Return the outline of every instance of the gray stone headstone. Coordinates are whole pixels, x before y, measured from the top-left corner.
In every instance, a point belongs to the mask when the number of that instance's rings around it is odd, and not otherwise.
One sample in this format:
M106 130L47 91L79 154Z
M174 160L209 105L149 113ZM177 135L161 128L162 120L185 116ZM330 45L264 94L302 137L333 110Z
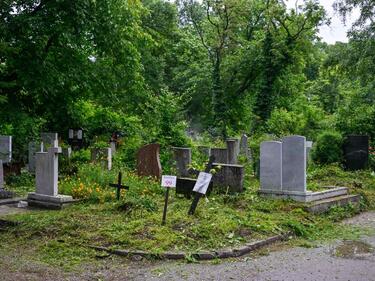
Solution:
M302 136L291 136L283 138L282 143L282 189L285 191L297 192L306 193L306 138Z
M248 136L245 134L244 133L241 137L240 144L240 154L245 155L248 161L252 161L252 157L250 149L248 145Z
M36 158L35 160L35 155L39 148L39 151L41 151L40 144L39 144L36 142L29 142L28 147L28 171L31 173L35 173L35 165Z
M227 139L226 142L227 146L227 150L228 156L227 155L228 163L229 164L237 164L237 160L239 153L239 140L237 139Z
M3 163L1 159L0 160L0 189L3 189L4 187L4 176L3 167Z
M260 186L261 190L269 190L282 191L282 143L277 141L263 141L260 146Z
M54 146L48 148L47 152L37 152L35 158L36 156L36 171L35 175L36 187L36 192L28 193L28 202L29 206L34 206L57 209L60 209L64 203L69 203L73 201L72 196L58 195L58 154L61 153L61 147L58 147L58 141L56 140L53 145Z
M191 164L191 149L189 148L175 147L173 147L174 160L175 162L177 171L177 175L181 177L187 177L190 175L189 172L189 167Z
M311 157L310 154L310 152L313 146L313 142L311 141L306 141L306 158L307 162L309 162Z
M226 148L211 148L211 156L212 154L215 158L215 162L217 163L221 163L226 164L228 163L228 153Z
M46 152L47 152L49 147L53 147L56 141L58 141L58 134L56 133L41 133L41 140L43 143L43 151Z
M112 149L110 148L95 148L91 149L91 161L96 162L100 161L101 164L106 167L106 169L111 170L112 166Z
M61 147L54 146L49 148L48 147L48 152L36 152L36 193L39 194L51 196L58 196L58 153L61 153Z
M0 160L2 160L4 164L6 163L10 163L12 158L12 136L0 136Z
M213 168L220 166L220 169L216 170L218 171L213 174L212 182L216 185L225 187L229 187L229 191L232 192L242 192L243 190L244 178L244 166L241 165L229 164L214 163Z

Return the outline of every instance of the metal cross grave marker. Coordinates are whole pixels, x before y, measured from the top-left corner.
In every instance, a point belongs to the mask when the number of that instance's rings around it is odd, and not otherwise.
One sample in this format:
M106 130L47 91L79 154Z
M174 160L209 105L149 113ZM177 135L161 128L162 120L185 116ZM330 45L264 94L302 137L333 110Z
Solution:
M129 190L129 187L127 186L125 186L121 184L122 180L122 174L123 173L119 172L118 177L118 183L116 184L109 184L110 187L114 187L117 188L117 200L120 200L120 195L121 189Z

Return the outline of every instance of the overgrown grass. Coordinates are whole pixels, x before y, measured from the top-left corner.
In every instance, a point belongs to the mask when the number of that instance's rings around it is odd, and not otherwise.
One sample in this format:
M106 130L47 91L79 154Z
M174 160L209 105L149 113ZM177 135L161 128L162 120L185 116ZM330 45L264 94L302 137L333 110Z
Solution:
M5 254L12 249L22 249L26 252L33 252L32 259L53 265L68 268L75 268L82 262L92 260L96 253L88 246L102 246L127 249L146 250L155 253L167 250L193 252L197 250L210 250L236 245L252 240L288 231L292 231L298 238L298 243L307 246L318 240L332 239L340 237L353 237L363 232L359 229L334 223L365 209L374 209L375 177L373 173L366 171L352 173L343 171L337 166L315 167L309 171L309 181L316 186L329 185L349 186L352 192L363 194L363 198L360 209L349 206L345 208L333 208L329 213L322 215L313 215L305 212L301 204L288 200L267 199L258 196L259 183L251 174L249 166L246 174L245 193L234 195L213 194L208 198L204 198L200 201L195 216L186 215L192 201L176 197L173 191L170 194L166 226L160 226L164 201L164 192L159 183L151 178L139 178L131 171L122 169L124 184L129 185L131 189L123 193L121 201L114 201L114 189L108 187L108 183L117 181L118 167L111 172L103 171L99 166L84 164L76 176L60 179L60 192L82 198L81 202L60 211L35 211L6 217L21 223L5 232L0 232L0 239L9 243L0 245L0 253Z

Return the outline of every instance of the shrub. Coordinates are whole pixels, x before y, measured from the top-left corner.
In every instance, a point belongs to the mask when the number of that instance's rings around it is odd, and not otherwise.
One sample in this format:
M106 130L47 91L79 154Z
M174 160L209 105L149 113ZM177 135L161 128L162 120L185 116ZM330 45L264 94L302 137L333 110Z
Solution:
M343 139L342 135L338 132L332 131L323 131L317 138L316 144L312 151L312 159L316 162L320 164L341 163L343 155L342 149Z

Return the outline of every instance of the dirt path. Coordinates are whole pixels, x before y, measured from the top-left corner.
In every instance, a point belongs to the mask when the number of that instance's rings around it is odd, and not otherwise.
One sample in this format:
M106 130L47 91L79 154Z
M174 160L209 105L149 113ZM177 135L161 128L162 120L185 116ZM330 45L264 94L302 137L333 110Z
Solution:
M124 280L129 281L160 280L190 280L194 281L205 280L288 280L351 280L355 281L366 280L375 280L375 255L373 249L375 245L375 235L365 237L360 241L339 241L316 248L299 248L275 247L268 248L269 254L265 256L254 255L235 260L218 262L218 264L209 263L189 264L182 262L133 262L117 257L111 257L82 269L80 273L64 273L55 268L49 268L44 265L28 263L21 266L16 266L17 254L13 257L0 257L0 280L8 281L13 280ZM375 229L375 212L367 212L348 220L343 223Z

